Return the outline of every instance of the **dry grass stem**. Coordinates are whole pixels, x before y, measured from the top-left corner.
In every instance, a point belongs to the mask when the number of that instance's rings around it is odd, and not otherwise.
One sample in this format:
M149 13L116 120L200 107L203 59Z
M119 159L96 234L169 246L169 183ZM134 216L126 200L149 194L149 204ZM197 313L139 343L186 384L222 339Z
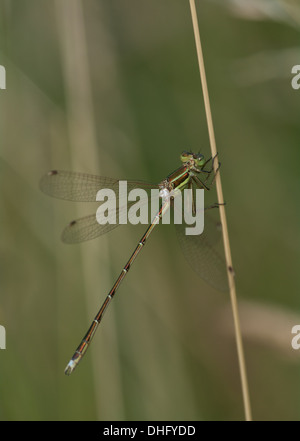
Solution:
M225 210L223 194L222 189L220 173L216 173L216 187L221 221L227 271L234 323L238 357L244 403L245 417L247 421L251 421L251 410L249 394L247 376L240 325L237 301L234 275L231 254L229 238ZM199 29L196 9L194 0L190 0L190 6L194 32L196 46L201 80L209 135L212 158L217 154L217 152L212 117L209 98L207 83ZM218 166L217 161L214 161L215 172Z

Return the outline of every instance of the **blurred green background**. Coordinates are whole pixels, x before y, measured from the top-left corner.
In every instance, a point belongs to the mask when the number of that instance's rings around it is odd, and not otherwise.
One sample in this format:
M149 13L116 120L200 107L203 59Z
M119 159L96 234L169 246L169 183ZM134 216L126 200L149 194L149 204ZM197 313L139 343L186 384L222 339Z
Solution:
M39 178L50 169L74 170L125 179L139 179L158 182L178 166L180 151L188 149L209 154L209 143L188 0L56 0L0 0L0 64L6 67L8 89L0 91L0 196L1 200L0 285L0 324L5 326L7 350L0 350L0 420L243 420L244 414L229 295L213 290L190 269L180 251L173 228L166 226L157 229L118 292L87 355L71 377L64 376L64 368L106 295L144 230L144 226L122 226L106 236L80 245L64 245L60 239L61 232L71 219L93 211L90 206L52 199L39 192ZM300 91L291 88L292 66L300 63L299 37L300 7L297 1L199 1L197 6L215 129L236 279L253 417L258 420L298 420L300 416L300 352L291 348L291 327L300 323L299 236Z

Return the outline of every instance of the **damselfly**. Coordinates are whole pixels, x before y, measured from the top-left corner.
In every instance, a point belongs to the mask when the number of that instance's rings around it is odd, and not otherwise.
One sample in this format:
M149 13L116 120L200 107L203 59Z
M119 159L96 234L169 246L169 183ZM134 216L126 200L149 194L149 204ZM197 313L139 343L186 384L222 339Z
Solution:
M185 189L194 187L202 189L209 190L215 178L214 163L216 157L206 160L202 154L183 151L180 157L182 164L178 169L174 171L158 184L154 185L140 181L127 181L128 190L140 188L145 190L149 193L152 189L158 189L161 197L161 203L157 212L110 291L107 295L104 302L66 368L65 373L69 376L79 363L89 346L98 326L102 319L107 308L134 261L144 246L149 236L161 220L163 216L173 203L173 197L166 197L171 192L181 192ZM212 246L209 238L217 234L217 230L210 230L213 228L206 216L204 230L200 236L187 236L184 231L184 224L176 225L180 244L183 252L193 269L197 271L202 278L215 287L221 290L225 289L226 284L225 265L222 258ZM60 171L55 170L48 173L40 180L40 187L43 192L54 197L74 201L95 202L98 191L102 189L109 189L114 190L118 198L120 180L80 173ZM67 243L76 243L95 238L110 231L117 226L118 222L114 223L98 224L95 213L70 223L65 229L62 236L62 240ZM122 211L122 203L119 202L116 208L116 213ZM207 208L218 207L217 203ZM129 202L127 210L133 202Z

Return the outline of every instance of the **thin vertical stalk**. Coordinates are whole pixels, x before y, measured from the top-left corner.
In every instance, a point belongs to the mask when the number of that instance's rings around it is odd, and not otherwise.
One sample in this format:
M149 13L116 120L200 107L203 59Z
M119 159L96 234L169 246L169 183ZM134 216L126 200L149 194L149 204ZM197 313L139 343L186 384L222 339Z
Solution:
M220 213L220 217L222 228L224 246L226 263L230 294L233 316L239 365L244 405L245 417L247 421L251 421L251 410L245 361L240 325L236 293L234 274L232 263L231 252L226 217L224 202L220 173L216 173L216 187ZM217 154L215 137L208 90L206 78L203 54L202 49L199 29L196 9L194 0L190 0L190 6L195 40L198 60L204 100L211 150L212 158ZM214 161L215 172L218 166L217 161Z
M56 0L55 4L59 35L59 39L66 95L68 133L70 146L70 157L72 165L72 169L86 171L97 168L96 172L100 173L95 119L94 115L92 91L84 14L82 0ZM109 359L109 354L104 356L105 347L100 351L92 351L93 380L95 385L95 393L97 408L97 418L104 419L113 412L117 412L124 417L124 408L118 346L116 336L115 325L112 324L106 342L110 341L110 359L113 358L112 367L108 370L112 375L114 379L106 383L101 382L104 359ZM81 247L82 266L84 283L89 321L94 312L95 306L94 293L104 292L109 283L108 277L109 267L108 259L109 253L107 240L103 238L101 245L101 253L97 246ZM105 393L110 395L111 399L109 407L103 398ZM66 352L66 362L74 348L68 348L70 352ZM109 383L109 393L105 385ZM101 279L98 273L101 266ZM99 47L99 54L104 55ZM105 378L108 379L106 370Z

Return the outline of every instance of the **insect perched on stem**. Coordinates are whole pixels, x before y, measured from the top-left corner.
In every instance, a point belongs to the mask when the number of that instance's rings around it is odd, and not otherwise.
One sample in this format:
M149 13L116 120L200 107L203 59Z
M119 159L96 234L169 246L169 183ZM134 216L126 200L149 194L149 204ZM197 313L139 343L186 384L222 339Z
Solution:
M145 190L149 193L152 189L158 189L161 199L160 207L136 247L105 299L102 305L67 366L65 372L68 376L72 373L86 352L107 308L124 278L152 232L174 201L171 195L175 192L180 193L185 189L199 188L197 189L209 190L215 178L214 163L216 157L206 160L202 154L183 151L180 157L182 164L179 168L171 173L157 185L147 183L140 181L127 181L127 186L129 190L140 188ZM185 223L176 225L179 241L183 252L194 269L207 281L215 287L222 290L226 289L226 275L224 271L225 266L223 260L212 246L208 236L213 237L219 233L213 224L206 219L204 232L198 236L185 234ZM115 191L118 196L120 180L86 174L61 171L51 171L41 179L40 186L41 190L47 194L58 198L75 201L96 201L96 195L100 189L110 189ZM68 243L76 243L95 238L115 228L120 223L112 223L98 224L95 213L72 222L64 229L62 240ZM120 202L116 209L118 213L122 211L122 206ZM218 207L218 203L204 209ZM193 200L193 211L197 210Z

